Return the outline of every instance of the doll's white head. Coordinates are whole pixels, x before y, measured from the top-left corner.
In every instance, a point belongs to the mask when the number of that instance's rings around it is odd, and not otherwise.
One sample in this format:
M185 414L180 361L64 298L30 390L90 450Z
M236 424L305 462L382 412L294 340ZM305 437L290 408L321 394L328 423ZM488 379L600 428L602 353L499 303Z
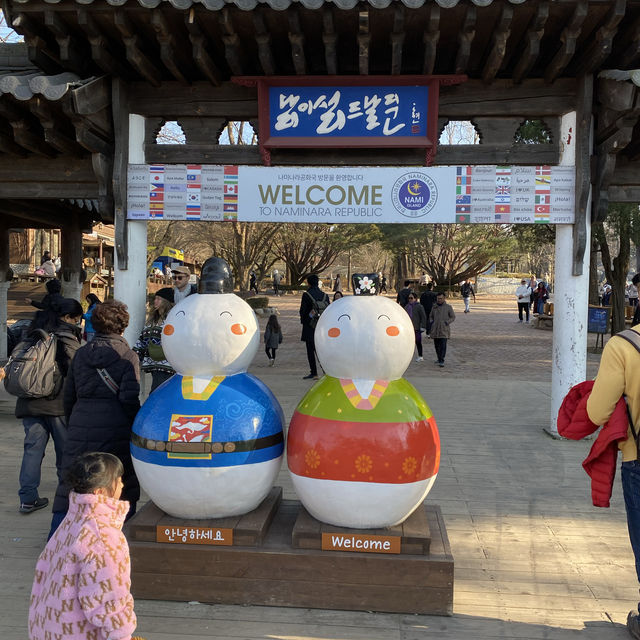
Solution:
M231 375L246 371L257 351L259 344L258 326L255 313L245 301L232 293L222 294L194 294L184 299L172 309L168 315L163 329L162 344L166 358L177 372L182 375L201 376Z
M379 296L351 296L341 298L330 304L320 317L315 332L315 342L317 354L323 368L328 375L339 378L395 380L401 378L411 361L415 340L413 325L406 311L399 305L388 298Z

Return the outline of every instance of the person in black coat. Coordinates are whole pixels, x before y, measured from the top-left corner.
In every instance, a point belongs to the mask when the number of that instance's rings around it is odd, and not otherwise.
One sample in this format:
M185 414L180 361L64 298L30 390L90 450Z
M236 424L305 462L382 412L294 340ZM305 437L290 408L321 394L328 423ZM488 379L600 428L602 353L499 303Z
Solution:
M39 497L38 489L41 477L41 464L44 457L49 438L53 439L56 458L56 468L59 481L62 477L62 461L67 429L63 404L63 385L75 353L80 347L80 329L77 325L82 316L82 308L79 302L73 299L60 298L57 302L55 311L50 308L37 312L26 334L27 339L33 330L40 329L56 336L56 364L61 377L54 391L50 396L39 398L17 398L14 416L22 419L25 433L24 449L19 478L20 513L28 514L48 506L48 499Z
M46 281L45 286L47 292L41 301L39 302L28 297L24 299L26 303L43 310L53 309L54 311L64 298L61 293L62 288L60 280L56 278Z
M426 333L428 337L430 334L431 323L429 322L429 318L431 310L436 301L437 295L433 290L433 283L429 282L426 286L426 291L423 292L420 297L420 303L422 306L424 308L427 320Z
M63 472L69 467L78 455L88 452L105 452L114 454L120 459L124 467L122 499L130 502L131 506L128 517L134 514L140 494L140 488L133 466L130 451L131 428L139 407L140 376L138 355L131 349L122 335L130 320L126 305L116 300L110 300L96 306L91 319L96 333L93 340L79 349L70 369L64 389L64 407L68 420L68 429L62 462ZM60 483L56 492L50 536L54 533L68 510L68 485Z
M319 277L315 274L311 274L307 279L309 286L308 290L303 293L299 311L302 328L301 341L306 342L307 356L310 368L310 373L302 379L317 379L318 377L315 355L315 346L314 337L317 318L315 318L314 301L322 302L326 308L330 302L327 294L321 291L319 287Z

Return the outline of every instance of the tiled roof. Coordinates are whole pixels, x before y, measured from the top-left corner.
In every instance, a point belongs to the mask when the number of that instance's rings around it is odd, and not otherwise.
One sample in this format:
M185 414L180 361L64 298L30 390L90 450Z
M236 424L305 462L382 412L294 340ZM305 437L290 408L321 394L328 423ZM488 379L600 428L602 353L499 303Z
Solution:
M234 5L243 10L251 10L260 5L267 5L275 10L286 10L291 4L299 4L308 9L317 9L326 4L332 4L341 9L352 9L358 4L359 0L136 0L140 5L146 8L156 8L164 2L170 3L176 9L187 9L194 5L201 4L210 10L219 10L228 5ZM419 8L433 0L400 0L406 7L414 9ZM377 9L383 9L391 5L394 0L368 0L369 5ZM434 0L440 7L449 8L456 6L461 0ZM110 6L124 6L129 0L106 0ZM493 0L470 0L477 6L487 6L492 4ZM94 0L76 0L81 5L91 4ZM522 4L527 0L508 0L512 4ZM31 0L14 0L16 4L27 3ZM44 0L49 4L56 4L61 0Z
M72 73L63 73L55 75L48 75L37 69L28 59L26 44L20 43L0 44L0 95L11 94L15 99L24 101L29 100L36 95L41 95L49 100L58 100L64 96L69 89L83 83L79 77Z

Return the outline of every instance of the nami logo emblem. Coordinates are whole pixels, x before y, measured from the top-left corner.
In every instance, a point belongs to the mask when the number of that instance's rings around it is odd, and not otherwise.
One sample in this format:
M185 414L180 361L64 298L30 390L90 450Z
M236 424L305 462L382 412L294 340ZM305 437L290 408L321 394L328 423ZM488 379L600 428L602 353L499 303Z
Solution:
M402 215L409 218L419 218L425 216L433 209L437 202L438 192L436 184L427 174L420 172L412 172L403 175L397 179L393 186L391 196L393 205L398 212Z

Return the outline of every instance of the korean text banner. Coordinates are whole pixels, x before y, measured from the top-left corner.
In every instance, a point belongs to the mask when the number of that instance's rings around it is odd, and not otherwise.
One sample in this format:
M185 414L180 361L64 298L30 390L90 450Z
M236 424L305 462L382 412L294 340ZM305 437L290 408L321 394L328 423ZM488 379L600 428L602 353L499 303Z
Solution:
M335 87L298 86L294 87L269 87L270 137L310 137L327 135L343 137L399 136L427 136L427 124L428 86L406 86L382 88L357 86Z
M575 189L575 168L566 166L485 166L405 167L268 167L217 165L130 165L128 176L128 217L132 219L155 220L230 220L259 222L394 223L534 223L569 224L574 223Z

